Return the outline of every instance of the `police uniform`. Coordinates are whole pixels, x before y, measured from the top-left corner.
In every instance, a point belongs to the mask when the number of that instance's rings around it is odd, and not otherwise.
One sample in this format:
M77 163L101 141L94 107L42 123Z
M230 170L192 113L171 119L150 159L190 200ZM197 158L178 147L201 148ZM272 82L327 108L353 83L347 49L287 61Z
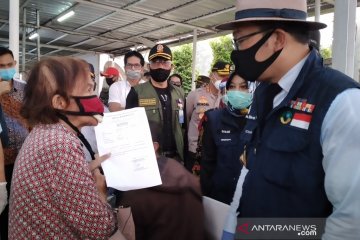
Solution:
M314 49L305 61L302 68L285 99L268 114L261 129L255 116L264 109L265 103L261 100L269 87L269 83L261 83L256 90L253 104L247 119L247 124L242 133L242 138L247 144L247 166L249 170L243 186L243 192L240 205L240 217L327 217L332 213L333 208L326 194L324 184L325 174L323 166L323 149L320 141L323 121L334 99L345 90L352 88L359 88L358 84L345 75L335 70L323 67L322 60Z
M210 110L205 113L203 124L204 131L202 141L202 153L200 173L200 181L203 195L207 196L227 204L231 203L242 165L239 159L243 148L243 144L240 140L240 133L245 125L245 117L241 116L237 117L232 115L227 108Z
M200 121L206 111L217 107L216 104L218 101L219 96L211 93L208 86L206 87L202 87L193 91L188 94L186 101L186 107L187 115L190 119L188 129L188 135L189 151L195 153L196 153L197 144L199 132L198 127Z
M219 107L221 96L220 92L216 95L210 92L210 86L206 86L197 89L189 93L186 100L186 108L188 120L188 156L187 161L185 164L188 170L191 170L194 164L196 158L196 154L198 145L198 141L199 133L198 126L204 114L207 110ZM230 72L230 64L222 61L218 61L212 66L211 70L214 74L215 71L219 76L224 77L228 76Z

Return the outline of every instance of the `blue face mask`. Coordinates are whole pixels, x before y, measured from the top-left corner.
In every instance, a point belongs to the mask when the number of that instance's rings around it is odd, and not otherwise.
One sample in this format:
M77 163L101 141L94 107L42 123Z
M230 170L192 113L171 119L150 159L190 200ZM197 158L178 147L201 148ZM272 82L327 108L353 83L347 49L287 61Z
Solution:
M234 109L238 109L238 110L247 108L248 107L249 107L252 102L252 94L250 93L234 90L230 90L225 94L223 98L223 101L227 106L229 102L230 104Z
M14 76L16 72L16 69L14 68L9 68L7 69L0 69L0 76L1 80L6 81L7 81L11 80Z

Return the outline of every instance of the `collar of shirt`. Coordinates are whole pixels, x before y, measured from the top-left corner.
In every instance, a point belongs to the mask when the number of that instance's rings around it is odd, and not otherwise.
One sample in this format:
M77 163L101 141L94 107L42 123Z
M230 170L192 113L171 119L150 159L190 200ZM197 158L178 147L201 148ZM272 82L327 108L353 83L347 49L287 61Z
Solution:
M280 79L278 83L282 90L274 99L273 106L275 107L281 103L285 98L289 92L304 65L310 53L307 55L299 62L294 66Z

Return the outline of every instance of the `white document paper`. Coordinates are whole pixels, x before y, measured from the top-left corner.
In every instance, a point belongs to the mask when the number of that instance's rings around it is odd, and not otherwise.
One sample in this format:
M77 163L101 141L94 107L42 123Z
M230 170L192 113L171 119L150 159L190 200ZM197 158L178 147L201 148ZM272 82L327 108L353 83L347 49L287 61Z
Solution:
M100 156L110 152L112 156L101 164L106 178L107 186L123 191L145 188L162 184L157 162L147 118L144 108L140 107L111 113L104 113L103 121L95 127L95 131L98 149Z
M205 228L207 232L209 235L210 239L214 240L218 240L221 239L226 218L228 212L230 207L229 205L223 203L211 198L204 196L203 197L203 203L205 219Z

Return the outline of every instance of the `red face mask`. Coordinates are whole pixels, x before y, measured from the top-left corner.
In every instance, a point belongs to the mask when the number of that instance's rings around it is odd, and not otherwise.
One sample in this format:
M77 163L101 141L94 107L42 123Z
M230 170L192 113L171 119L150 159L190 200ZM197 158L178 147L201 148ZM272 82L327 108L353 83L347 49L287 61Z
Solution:
M75 101L79 108L79 111L60 111L68 115L85 116L103 115L104 111L104 107L100 99L95 95L90 95L92 96L71 96Z

